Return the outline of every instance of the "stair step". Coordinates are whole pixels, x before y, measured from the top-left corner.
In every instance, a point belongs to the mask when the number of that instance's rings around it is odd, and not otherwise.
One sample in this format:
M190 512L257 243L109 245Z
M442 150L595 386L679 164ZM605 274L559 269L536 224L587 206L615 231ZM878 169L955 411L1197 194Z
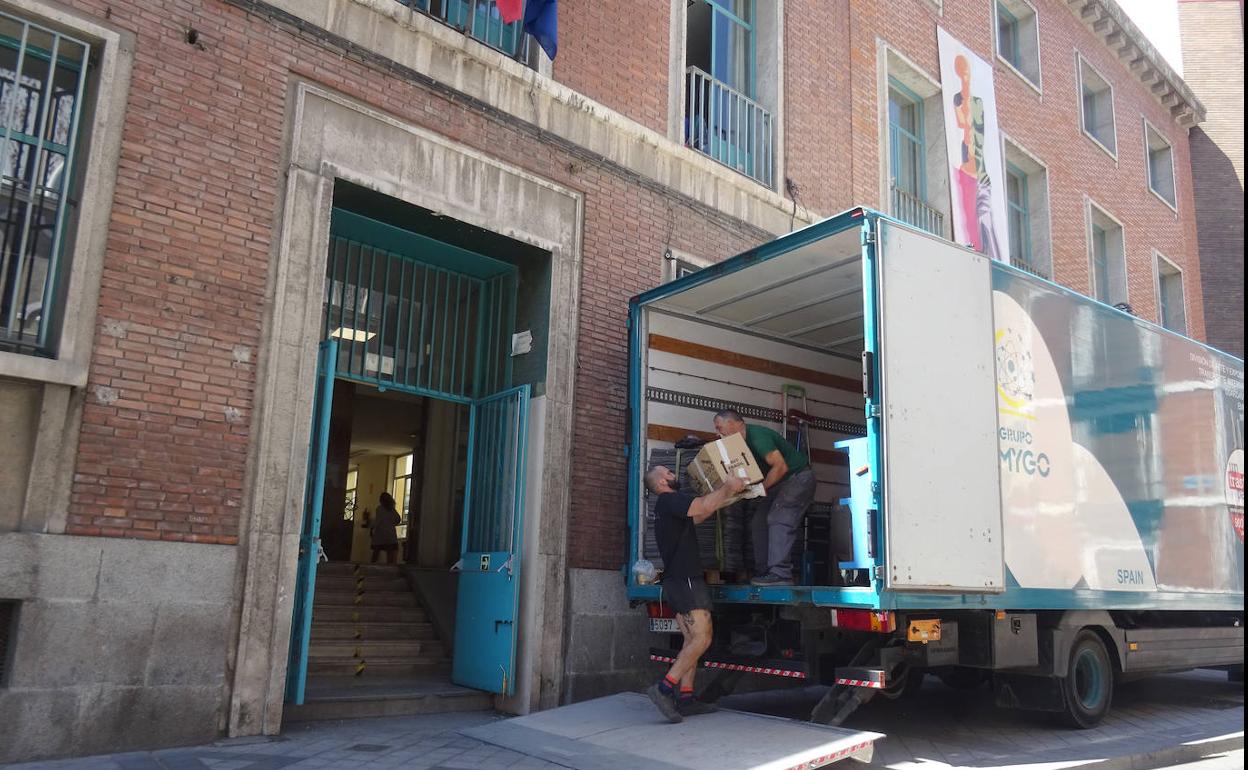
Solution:
M317 568L317 575L349 576L362 574L369 577L379 576L384 577L402 577L401 567L393 565L380 565L362 564L358 565L344 562L329 562L319 564Z
M436 658L400 659L375 658L365 660L365 669L362 676L429 676L445 672L450 665L446 659ZM356 661L350 659L344 660L313 659L309 658L308 675L351 676L356 675Z
M409 592L366 592L362 594L342 591L317 591L314 596L314 607L329 606L362 606L416 607L417 603L415 595Z
M397 577L364 576L362 583L363 589L367 592L385 592L389 591L402 592L411 591L405 578ZM317 590L345 592L354 592L361 584L357 578L350 576L326 576L318 575L316 581Z
M313 617L314 626L322 622L337 622L388 623L424 623L427 619L424 609L419 607L403 606L353 605L324 605L318 602L314 604Z
M400 660L415 659L439 659L445 657L445 651L441 643L435 640L399 639L395 640L314 640L309 645L309 660L350 659L361 657L367 660L375 658Z
M438 693L374 697L310 699L302 705L286 705L283 712L283 722L290 723L323 720L396 716L489 710L493 708L494 700L492 694L458 688L447 688L451 691Z
M397 639L434 639L436 634L432 624L425 622L369 622L333 621L323 622L314 617L311 638L314 642L322 640L344 640L355 639L357 631L361 634L361 639L368 640Z

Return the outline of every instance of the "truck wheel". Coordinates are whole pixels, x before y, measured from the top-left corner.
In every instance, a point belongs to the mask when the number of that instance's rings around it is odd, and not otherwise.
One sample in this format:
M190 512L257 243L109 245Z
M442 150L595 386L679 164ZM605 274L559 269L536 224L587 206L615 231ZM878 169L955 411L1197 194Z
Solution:
M1076 638L1071 650L1067 676L1062 679L1062 687L1065 703L1064 720L1072 726L1083 729L1091 728L1100 722L1109 710L1112 700L1114 681L1113 665L1100 637L1094 631L1084 630Z

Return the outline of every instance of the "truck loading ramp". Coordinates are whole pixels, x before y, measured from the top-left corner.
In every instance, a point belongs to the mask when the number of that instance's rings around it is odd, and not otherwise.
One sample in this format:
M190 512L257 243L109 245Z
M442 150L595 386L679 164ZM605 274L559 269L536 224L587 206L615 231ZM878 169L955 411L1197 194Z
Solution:
M869 763L878 734L731 710L687 718L682 724L671 724L664 720L645 696L634 693L621 693L459 731L462 735L576 770L616 770L635 767L650 770L805 770L824 767L849 757Z

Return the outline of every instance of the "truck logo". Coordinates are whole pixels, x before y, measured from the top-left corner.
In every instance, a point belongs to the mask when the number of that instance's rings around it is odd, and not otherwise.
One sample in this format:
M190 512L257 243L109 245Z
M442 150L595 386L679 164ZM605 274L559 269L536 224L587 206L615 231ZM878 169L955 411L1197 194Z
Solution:
M1001 400L1000 412L1031 420L1036 417L1031 409L1031 403L1034 397L1035 381L1034 365L1030 348L1019 333L1012 329L1006 328L996 330L996 377L998 394Z
M1234 530L1239 540L1244 542L1244 454L1243 449L1236 449L1231 454L1228 460L1224 477L1224 486L1225 497Z

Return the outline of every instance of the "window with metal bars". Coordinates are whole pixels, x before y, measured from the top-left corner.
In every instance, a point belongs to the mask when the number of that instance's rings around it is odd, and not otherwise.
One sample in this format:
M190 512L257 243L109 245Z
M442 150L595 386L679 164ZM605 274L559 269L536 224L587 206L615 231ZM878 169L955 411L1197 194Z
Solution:
M61 314L58 304L68 266L63 264L70 221L78 205L71 195L91 50L88 43L14 15L0 11L0 246L0 350L44 356L55 355L55 325Z
M517 272L515 266L336 208L333 214L324 299L323 336L340 339L336 373L339 377L463 403L508 388L511 380L511 342L516 312Z
M453 27L464 34L533 68L537 67L539 46L533 45L531 36L523 32L523 19L508 24L503 22L495 0L396 0L400 3Z

